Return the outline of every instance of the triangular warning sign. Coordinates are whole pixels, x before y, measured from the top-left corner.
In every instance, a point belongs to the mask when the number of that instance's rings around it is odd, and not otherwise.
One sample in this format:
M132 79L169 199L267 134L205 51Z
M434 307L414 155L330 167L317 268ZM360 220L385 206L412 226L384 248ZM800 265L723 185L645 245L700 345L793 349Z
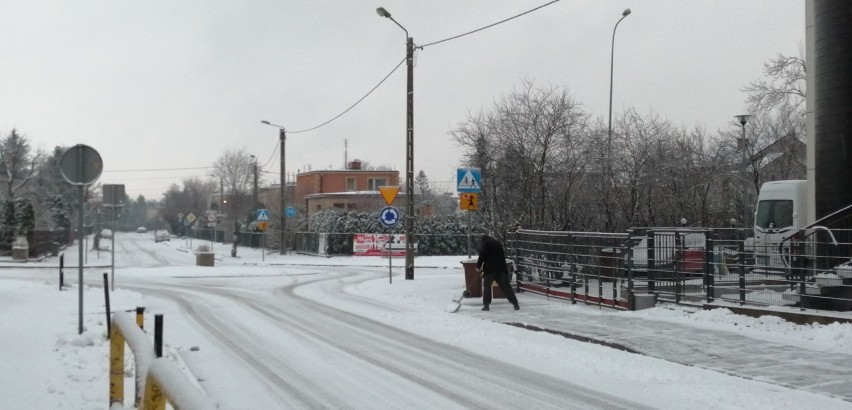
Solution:
M400 189L400 186L381 186L378 188L383 198L388 206L392 205L392 204Z
M468 169L459 182L457 190L477 190L481 189L478 183L474 177L472 172Z

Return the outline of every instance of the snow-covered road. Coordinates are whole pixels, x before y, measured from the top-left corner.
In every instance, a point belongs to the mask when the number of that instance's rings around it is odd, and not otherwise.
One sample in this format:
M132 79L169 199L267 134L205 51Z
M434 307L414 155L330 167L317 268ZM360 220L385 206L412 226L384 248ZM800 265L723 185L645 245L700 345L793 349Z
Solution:
M491 313L479 312L476 300L466 300L460 314L449 314L442 310L463 285L459 261L466 257L435 259L419 258L415 281L402 280L401 260L394 260L394 284L388 283L387 259L321 258L293 255L261 255L256 251L240 247L240 258L231 258L226 245L218 245L215 268L196 267L185 240L155 243L149 235L118 234L113 309L146 306L146 328L151 329L154 314L164 314L166 355L187 371L187 376L223 409L300 408L738 408L850 408L850 403L821 394L742 378L501 324L512 319L529 324L552 303L538 296L521 295L522 311L514 312L504 299L495 301ZM103 269L87 269L87 332L81 342L68 335L58 348L67 371L79 373L81 368L93 368L88 376L74 376L68 388L57 387L56 377L52 377L51 395L64 403L81 391L87 404L71 408L102 408L105 401L106 344L99 338L105 327L96 306ZM0 269L0 278L17 293L55 287L55 269ZM76 323L70 292L61 292L66 333L77 333L66 322ZM66 254L66 282L76 283L76 257ZM653 339L655 329L634 327L636 336ZM596 332L606 332L606 321L588 322ZM102 265L110 256L104 252L89 264ZM104 402L89 404L92 395L103 395ZM81 388L80 380L105 386ZM82 346L73 354L61 346ZM39 380L37 374L11 380ZM68 357L90 357L77 364ZM52 329L42 329L41 337L56 332ZM671 343L671 339L661 335L659 343ZM14 285L19 280L31 285Z
M486 408L503 407L564 408L567 403L586 408L641 408L640 404L579 386L480 354L421 337L350 312L323 304L298 294L301 287L320 288L330 299L342 295L345 284L350 282L349 269L335 268L323 274L288 277L287 283L260 290L210 284L185 284L168 288L132 286L145 293L173 301L203 336L206 344L199 355L183 354L191 367L203 373L217 373L222 378L203 383L205 389L218 395L216 399L229 407L268 408L279 406L290 408L364 408L419 407L427 403L434 408ZM252 386L251 402L228 403L229 391L235 386ZM346 303L362 303L376 307L376 302L349 296ZM374 273L357 275L354 282L375 279ZM221 369L240 369L229 375ZM272 277L269 282L280 282L282 277ZM400 308L384 305L379 308L395 310Z

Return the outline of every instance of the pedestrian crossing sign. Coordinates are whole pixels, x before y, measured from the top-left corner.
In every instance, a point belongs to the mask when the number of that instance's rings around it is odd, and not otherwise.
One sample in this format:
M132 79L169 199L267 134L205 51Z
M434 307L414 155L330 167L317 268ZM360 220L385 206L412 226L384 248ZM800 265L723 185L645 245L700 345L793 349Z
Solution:
M457 168L457 191L460 192L477 193L481 192L481 174L479 168Z
M268 209L257 209L256 214L256 220L261 221L268 221L269 219L269 213Z

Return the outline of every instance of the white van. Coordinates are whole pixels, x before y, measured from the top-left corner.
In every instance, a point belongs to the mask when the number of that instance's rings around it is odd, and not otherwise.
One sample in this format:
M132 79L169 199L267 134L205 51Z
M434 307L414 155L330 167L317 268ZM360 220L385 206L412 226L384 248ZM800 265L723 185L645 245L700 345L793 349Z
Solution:
M806 221L807 213L807 182L803 180L783 180L764 183L760 189L756 211L754 217L754 242L755 264L758 269L764 269L770 271L781 271L785 269L785 265L780 256L789 253L789 249L782 249L779 255L779 243L783 240L807 225ZM789 243L785 243L785 247L789 248Z

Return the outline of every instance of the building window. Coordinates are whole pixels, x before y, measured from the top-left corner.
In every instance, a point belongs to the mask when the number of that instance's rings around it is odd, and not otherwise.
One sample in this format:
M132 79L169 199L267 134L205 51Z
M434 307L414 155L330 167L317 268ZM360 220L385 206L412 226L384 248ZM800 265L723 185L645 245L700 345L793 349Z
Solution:
M350 177L346 179L346 190L349 191L355 191L356 189L356 180L354 177Z
M334 203L333 206L333 208L342 209L344 209L345 204L343 203Z
M368 181L368 189L372 191L374 190L378 190L378 187L387 185L387 179L383 178L370 178Z
M322 205L321 204L317 204L316 206L316 210L319 211L322 209Z

